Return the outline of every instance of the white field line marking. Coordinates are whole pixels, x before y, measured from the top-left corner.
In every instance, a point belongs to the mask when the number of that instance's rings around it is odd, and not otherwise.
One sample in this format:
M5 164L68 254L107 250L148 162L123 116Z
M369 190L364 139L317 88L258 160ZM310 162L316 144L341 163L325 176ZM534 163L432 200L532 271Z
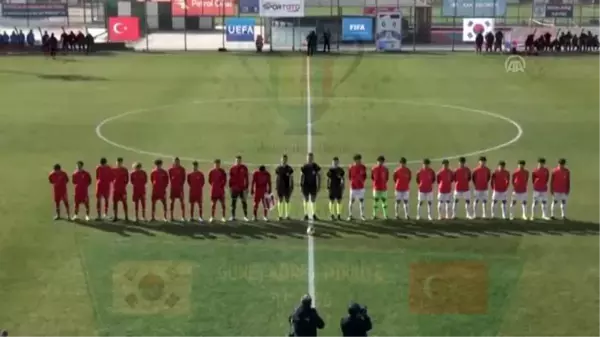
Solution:
M381 99L364 97L311 97L311 101L314 100L326 99L332 101L351 101L371 103L392 104L402 104L418 106L426 106L437 107L466 112L475 113L494 118L504 121L514 126L517 131L516 135L511 139L503 143L490 147L469 152L445 157L431 158L432 161L438 161L444 159L452 160L461 157L470 157L501 149L509 146L519 141L524 132L520 124L512 119L497 113L484 110L469 108L460 106L403 100L389 99ZM120 149L139 154L162 158L173 158L174 155L149 151L121 144L111 140L102 134L102 128L107 124L127 116L181 106L182 104L178 104L164 105L151 108L131 110L114 116L109 117L103 120L96 126L95 130L96 136L106 143ZM236 99L229 99L197 100L188 104L211 104L234 103L267 102L272 101L272 98L238 98ZM212 163L213 160L189 157L180 157L181 160L190 161L198 161L202 163ZM286 97L278 99L281 101L303 101L306 97ZM421 159L408 161L409 164L414 164L421 163ZM263 164L262 165L276 166L279 164ZM245 164L254 166L260 164L249 163ZM310 140L312 146L312 134ZM301 165L291 165L296 167Z
M311 94L310 57L306 56L306 104L307 140L307 153L311 153L313 150L312 127L312 107ZM308 247L308 292L312 299L313 306L316 307L316 297L315 274L315 242L313 234L307 235ZM310 227L314 226L313 219L314 213L312 208L310 211L308 225ZM314 203L314 200L310 201Z

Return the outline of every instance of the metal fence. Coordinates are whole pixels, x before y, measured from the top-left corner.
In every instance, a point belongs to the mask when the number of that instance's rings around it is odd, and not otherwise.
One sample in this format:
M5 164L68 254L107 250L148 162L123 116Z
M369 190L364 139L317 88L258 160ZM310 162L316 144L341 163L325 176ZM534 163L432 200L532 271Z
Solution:
M146 1L128 0L0 0L2 7L0 19L0 31L24 30L33 29L37 32L43 30L59 33L63 27L68 30L96 29L95 34L102 43L107 38L108 17L131 16L139 18L139 40L130 43L133 48L145 50L214 50L218 48L237 49L254 49L253 41L231 41L225 26L227 20L233 18L254 19L253 36L260 34L265 38L266 48L274 50L295 50L303 48L303 34L309 29L315 29L320 37L326 30L331 32L332 50L375 50L375 45L373 40L350 41L344 38L343 18L373 16L377 10L393 10L402 12L402 31L404 48L417 49L421 46L465 47L465 18L476 20L493 18L493 31L502 30L509 33L524 27L538 28L540 32L551 28L555 33L558 28L579 33L583 29L590 29L597 34L599 10L598 0L572 2L568 0L541 0L515 2L510 0L440 0L433 1L421 0L305 0L304 16L296 18L266 18L254 13L245 13L237 0L175 0L211 5L212 10L189 11L189 5L177 14L177 5L169 0ZM570 12L565 15L538 11L538 7L548 5L569 5ZM276 39L283 31L292 40L278 46ZM488 4L486 11L482 12L478 5L482 1ZM526 28L518 34L525 34Z

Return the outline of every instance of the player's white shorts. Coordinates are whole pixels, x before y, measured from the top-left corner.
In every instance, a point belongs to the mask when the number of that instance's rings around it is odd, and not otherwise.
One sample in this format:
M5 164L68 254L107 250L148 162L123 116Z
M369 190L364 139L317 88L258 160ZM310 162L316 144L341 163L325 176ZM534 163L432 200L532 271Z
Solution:
M438 193L437 200L438 198L438 202L451 202L452 200L452 193Z
M547 202L548 200L548 193L546 192L533 191L533 200L536 202Z
M456 191L455 190L454 195L455 200L461 200L459 199L465 200L469 200L471 199L471 195L470 191L464 191L462 192Z
M433 201L433 192L419 192L418 197L418 201Z
M351 189L350 192L350 200L364 200L365 193L365 189L364 188L362 189Z
M395 200L398 201L408 201L409 199L409 191L395 191Z
M562 202L566 202L568 198L568 194L564 193L554 193L553 196L554 201Z
M512 201L517 202L526 202L528 198L528 197L527 193L519 193L513 192L512 197Z
M492 194L492 200L495 201L507 201L507 192L503 192L493 191Z
M474 193L474 199L478 201L487 201L489 197L489 195L488 190L481 191L475 190Z

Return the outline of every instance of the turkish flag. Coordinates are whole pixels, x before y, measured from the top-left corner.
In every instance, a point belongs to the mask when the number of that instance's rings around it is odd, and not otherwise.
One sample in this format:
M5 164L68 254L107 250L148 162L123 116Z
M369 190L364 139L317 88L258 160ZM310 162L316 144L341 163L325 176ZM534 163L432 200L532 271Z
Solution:
M108 40L111 42L126 42L138 40L140 38L139 21L139 17L128 17L120 16L118 17L110 17L108 21Z
M412 264L410 270L409 300L410 312L418 314L486 314L488 306L488 266L482 261L454 261L434 262L426 261Z

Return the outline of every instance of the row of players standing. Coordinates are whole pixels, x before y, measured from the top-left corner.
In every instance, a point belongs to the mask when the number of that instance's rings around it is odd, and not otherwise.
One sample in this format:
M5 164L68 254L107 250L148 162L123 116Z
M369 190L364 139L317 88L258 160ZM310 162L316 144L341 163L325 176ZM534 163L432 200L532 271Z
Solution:
M430 161L425 159L415 178L418 188L417 218L420 218L421 206L427 205L427 218L431 219L434 184L438 189L438 218L455 218L458 201L464 199L467 218L475 217L477 204L481 203L482 217L486 217L486 205L488 201L488 189L492 189L491 217L497 204L501 204L502 217L506 219L509 187L513 187L510 217L514 217L514 206L521 202L523 218L527 218L527 196L530 174L525 168L525 161L519 161L518 167L512 174L507 171L505 162L501 161L493 173L486 165L486 158L481 156L478 166L472 172L466 165L466 158L459 158L459 167L452 171L447 160L442 161L442 168L436 173L430 166ZM214 218L217 203L221 204L223 217L225 213L225 185L229 182L232 203L231 220L235 220L237 199L241 201L245 220L247 216L246 195L250 186L250 194L254 195L254 218L261 203L263 206L265 219L271 202L271 177L265 166L260 166L254 173L250 182L248 169L238 156L228 175L221 167L221 160L215 160L214 167L208 174L212 206L210 219ZM126 189L130 182L133 186L133 199L137 219L143 219L145 214L146 187L148 176L139 163L134 164L134 170L130 176L120 157L115 168L111 168L104 157L96 169L96 193L98 218L101 213L101 202L104 201L104 218L108 211L108 200L112 189L114 218L117 219L118 203L122 202L127 217ZM194 207L198 205L200 221L202 217L202 199L205 182L204 174L199 170L197 161L193 163L193 170L188 176L177 157L168 171L162 169L162 160L157 160L150 176L152 187L152 219L154 219L156 202L162 203L166 220L166 189L170 184L171 214L172 220L175 200L180 200L182 215L186 215L183 194L185 182L189 187L190 219L194 218ZM562 158L551 174L545 166L545 160L541 158L531 176L534 192L531 212L532 218L537 205L541 205L543 218L547 218L548 183L554 199L550 215L554 217L554 205L560 205L561 217L565 217L566 202L570 189L570 173L566 166L566 161ZM315 201L321 187L320 166L314 162L314 156L309 153L306 164L302 166L300 185L304 201L305 220L316 214ZM294 171L284 154L280 165L275 170L278 214L280 219L289 219L289 202L294 186L293 175ZM360 155L354 155L354 163L349 167L348 177L350 181L349 220L352 220L353 203L358 200L360 216L364 220L365 185L367 178L367 170ZM387 218L387 192L390 175L384 157L380 156L371 171L371 178L373 185L373 218L377 217L378 209ZM345 186L345 174L336 156L327 174L327 188L329 192L330 214L333 219L341 219L341 203ZM395 216L399 218L399 210L402 205L405 218L409 219L409 192L413 174L402 157L393 175L395 195ZM75 214L82 203L86 208L86 217L89 217L89 204L88 189L92 181L90 174L83 169L83 163L78 161L77 168L72 177L75 188ZM49 177L50 183L54 185L54 197L58 219L60 216L60 202L65 203L69 214L67 191L68 177L57 164ZM471 204L471 183L475 190L475 203ZM140 205L142 209L142 217L138 216Z
M600 45L598 35L594 35L590 30L586 33L582 30L579 35L573 34L569 31L558 34L553 38L549 31L535 39L535 31L527 36L525 43L526 51L531 54L536 52L549 51L554 51L558 52L563 51L568 52L575 51L579 52L598 51Z
M60 42L53 33L49 34L46 30L42 36L42 47L44 52L49 54L53 57L55 57L60 45L61 51L65 53L70 52L82 52L89 53L92 51L94 44L94 36L89 32L86 34L80 31L76 34L71 30L68 34L64 29L60 37Z

